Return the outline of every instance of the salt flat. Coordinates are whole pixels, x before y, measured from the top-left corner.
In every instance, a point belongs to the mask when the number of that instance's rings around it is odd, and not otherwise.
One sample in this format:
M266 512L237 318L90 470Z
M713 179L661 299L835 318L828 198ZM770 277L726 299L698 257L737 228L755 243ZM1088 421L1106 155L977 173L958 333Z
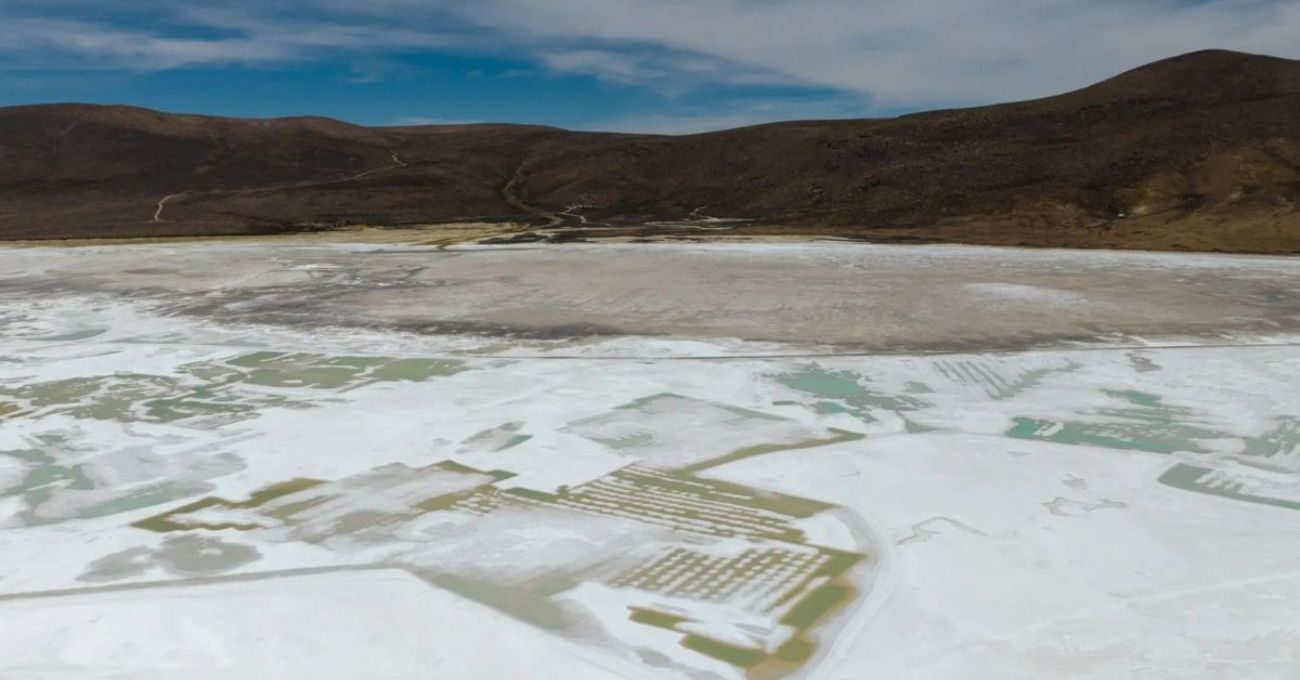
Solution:
M0 677L526 677L540 667L556 677L1292 678L1300 662L1300 513L1300 260L1270 258L823 244L683 244L441 250L400 245L231 242L0 250L0 596Z

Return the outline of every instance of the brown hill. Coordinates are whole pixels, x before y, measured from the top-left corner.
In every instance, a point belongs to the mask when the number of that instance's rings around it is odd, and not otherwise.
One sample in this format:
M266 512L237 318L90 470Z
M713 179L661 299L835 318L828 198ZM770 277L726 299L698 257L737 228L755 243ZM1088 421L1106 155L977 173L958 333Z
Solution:
M581 133L541 127L493 125L366 128L320 118L245 120L170 114L125 107L57 105L0 108L0 239L258 233L359 223L393 225L464 220L519 221L578 227L579 219L613 225L696 220L702 216L751 218L739 231L830 234L879 240L921 240L1088 247L1135 247L1257 252L1300 252L1300 62L1212 50L1158 62L1085 89L1043 100L874 120L789 122L683 137Z

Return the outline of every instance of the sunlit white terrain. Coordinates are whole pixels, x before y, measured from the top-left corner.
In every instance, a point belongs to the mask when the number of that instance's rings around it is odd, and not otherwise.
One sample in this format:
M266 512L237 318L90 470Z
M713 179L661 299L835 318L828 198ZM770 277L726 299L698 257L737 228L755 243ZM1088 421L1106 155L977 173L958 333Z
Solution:
M221 242L0 250L0 678L861 678L1296 678L1300 655L1300 261L1272 258L813 244L611 245L530 249Z

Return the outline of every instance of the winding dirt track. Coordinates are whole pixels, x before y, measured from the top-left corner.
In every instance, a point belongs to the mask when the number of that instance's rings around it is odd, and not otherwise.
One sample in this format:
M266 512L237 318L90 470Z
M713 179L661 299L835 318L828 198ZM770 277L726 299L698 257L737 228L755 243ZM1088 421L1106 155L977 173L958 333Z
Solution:
M163 222L162 215L164 209L168 201L183 194L169 194L158 201L154 214L151 221L154 222Z
M219 190L200 192L184 192L169 194L158 201L151 222L156 223L167 222L162 217L164 209L170 200L193 196L244 195L262 193L288 189L298 189L342 184L360 180L384 172L410 166L404 161L394 151L390 153L393 164L369 170L341 179L316 181L247 189Z

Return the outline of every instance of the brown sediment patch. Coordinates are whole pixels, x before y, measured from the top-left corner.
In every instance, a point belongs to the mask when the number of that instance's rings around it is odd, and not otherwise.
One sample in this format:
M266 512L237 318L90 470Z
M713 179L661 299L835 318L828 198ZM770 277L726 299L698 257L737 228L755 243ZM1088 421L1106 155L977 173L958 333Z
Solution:
M567 340L624 335L738 339L881 353L1017 350L1081 343L1136 344L1162 338L1221 344L1243 336L1300 334L1300 264L1290 258L1049 251L918 246L758 245L551 246L438 250L430 247L316 247L306 242L251 248L246 244L214 244L100 249L83 257L74 250L44 259L31 275L0 280L0 291L16 297L108 294L145 302L164 311L226 323L256 323L302 328L354 328L536 340ZM122 272L155 266L161 260L180 274L129 275Z
M118 245L174 244L213 242L252 242L309 244L332 243L386 243L446 247L510 233L520 228L513 223L454 222L419 226L396 226L354 225L271 233L247 233L169 236L128 236L117 238L87 238L16 240L2 242L4 247L27 248L73 247ZM164 268L136 268L136 273L160 273Z
M187 577L209 577L225 573L260 559L260 552L252 546L228 542L217 537L193 535L168 536L157 549L140 546L107 555L92 562L76 580L83 582L95 583L116 581L141 576L156 568L162 569L172 574Z

